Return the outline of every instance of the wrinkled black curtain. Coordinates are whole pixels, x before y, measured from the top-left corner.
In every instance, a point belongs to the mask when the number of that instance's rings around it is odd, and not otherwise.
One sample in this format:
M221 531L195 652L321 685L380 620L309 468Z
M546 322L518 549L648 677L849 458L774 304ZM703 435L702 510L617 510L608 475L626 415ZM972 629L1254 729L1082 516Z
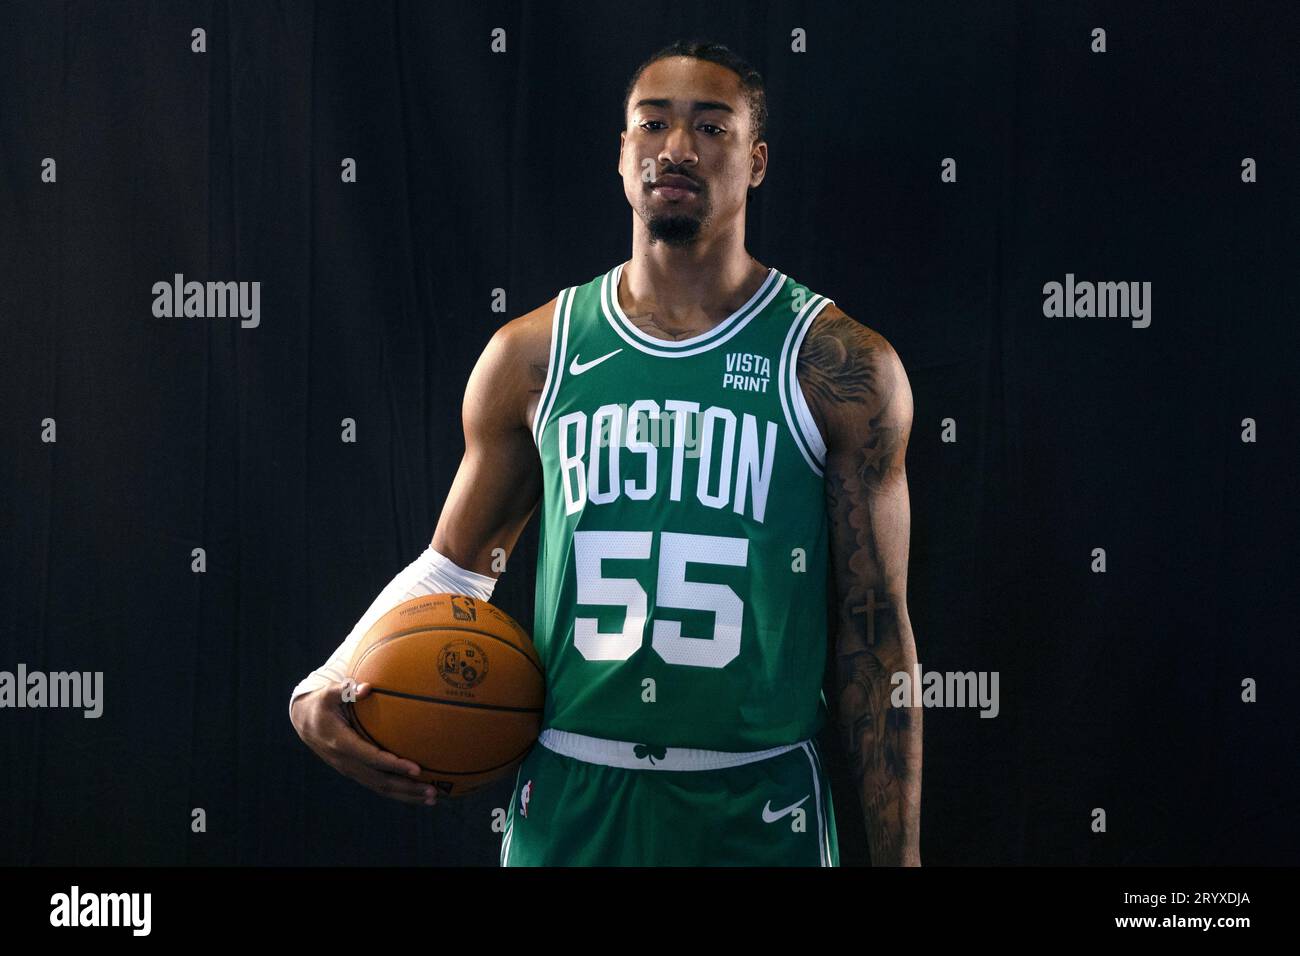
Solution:
M0 669L103 671L104 714L0 709L0 863L496 864L493 810L508 800L509 783L429 812L386 801L336 775L300 744L287 718L289 690L341 640L381 587L428 543L463 447L458 403L474 359L497 326L627 258L631 216L615 169L623 85L642 58L680 36L716 37L752 61L769 83L771 168L750 209L748 248L887 336L907 365L917 409L908 459L912 516L909 604L923 670L999 672L1000 715L948 708L925 713L923 859L930 864L1296 862L1295 437L1297 166L1294 4L966 3L7 3L0 11L0 410L3 417ZM1042 286L1066 278L1152 282L1150 328L1119 319L1045 318ZM153 316L154 282L187 279L261 282L261 322ZM866 862L865 836L838 741L827 731L844 863ZM535 530L530 528L494 598L521 621L531 623ZM343 159L356 159L357 183L339 181ZM1093 548L1106 549L1107 573L1091 572ZM1258 681L1258 703L1241 701L1243 680ZM1258 162L1258 182L1242 182L1243 158ZM357 442L339 441L344 418L356 420ZM206 573L191 571L192 549L206 550ZM193 29L206 30L207 52L191 52ZM1106 30L1107 52L1091 52L1093 29ZM1091 831L1093 809L1106 809L1107 832ZM956 160L957 182L940 181L946 157ZM1245 418L1257 422L1258 441L1241 442Z

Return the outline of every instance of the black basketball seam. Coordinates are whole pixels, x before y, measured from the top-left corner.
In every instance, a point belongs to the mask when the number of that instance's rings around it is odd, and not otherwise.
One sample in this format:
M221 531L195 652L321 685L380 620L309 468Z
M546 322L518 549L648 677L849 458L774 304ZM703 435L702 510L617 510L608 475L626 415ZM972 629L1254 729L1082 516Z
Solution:
M515 756L504 762L493 767L470 771L459 771L439 770L425 767L417 762L417 766L429 773L434 773L454 777L459 777L475 775L485 773L515 764L531 750L536 741L530 743Z
M449 700L376 687L372 685L372 693L382 694L430 703L504 711L526 713L539 713L543 711L544 707L517 707L487 703L478 703L466 701Z
M427 767L417 761L412 761L424 772L454 777L472 776L509 766L521 759L535 744L537 740L534 740L515 756L504 762L495 766L476 770L460 771L439 770ZM394 752L373 737L362 725L359 715L356 715L356 727L365 738L375 746L390 753ZM409 760L411 758L400 758Z
M459 632L475 634L485 638L497 641L519 654L534 668L545 681L545 673L532 659L528 654L507 640L489 632L452 625L431 625L417 627L391 634L375 642L368 647L352 669L354 673L360 666L373 650L393 640L421 632L451 630Z
M353 668L353 676L373 650L393 640L417 633L450 630L472 634L501 643L520 654L545 681L545 673L525 651L501 637L478 629L454 625L422 625L388 635L370 645L358 660ZM372 685L372 692L432 703L526 713L541 713L544 708L519 708L502 705L478 704L462 701L451 701L377 688ZM512 765L520 760L536 744L535 739L514 757L498 765L482 769L458 772L427 767L417 761L413 761L423 772L456 778L478 775ZM365 729L358 714L352 711L356 727L366 739L378 748L391 752ZM527 634L519 628L525 639L531 641Z

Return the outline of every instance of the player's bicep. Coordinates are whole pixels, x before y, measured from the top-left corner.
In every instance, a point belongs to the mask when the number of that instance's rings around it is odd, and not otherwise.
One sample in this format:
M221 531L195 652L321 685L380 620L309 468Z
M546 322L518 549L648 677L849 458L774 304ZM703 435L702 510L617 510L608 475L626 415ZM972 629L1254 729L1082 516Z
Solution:
M540 457L520 411L528 383L518 333L505 326L494 335L477 362L467 384L462 407L465 451L440 516L431 546L464 568L486 574L499 574L501 563L494 559L509 555L539 500L541 488Z
M904 612L910 519L905 460L913 413L911 389L901 362L885 338L840 313L814 326L801 353L800 379L824 429L827 451L824 476L831 549L831 563L837 613L836 632L840 641L868 640L868 620L881 627ZM891 606L895 614L873 614L869 609Z

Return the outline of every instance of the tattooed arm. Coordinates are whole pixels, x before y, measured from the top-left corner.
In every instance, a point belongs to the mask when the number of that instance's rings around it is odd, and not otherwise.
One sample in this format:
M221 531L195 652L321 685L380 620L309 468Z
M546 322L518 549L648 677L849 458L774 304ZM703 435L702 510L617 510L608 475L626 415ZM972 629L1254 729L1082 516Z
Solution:
M827 445L825 487L836 616L832 621L837 720L846 741L851 768L866 825L873 865L920 865L919 830L922 738L922 709L891 707L892 674L912 673L918 659L905 600L910 527L910 509L904 462L912 418L912 396L906 373L895 351L883 337L853 320L832 304L814 321L799 352L798 371L801 387Z

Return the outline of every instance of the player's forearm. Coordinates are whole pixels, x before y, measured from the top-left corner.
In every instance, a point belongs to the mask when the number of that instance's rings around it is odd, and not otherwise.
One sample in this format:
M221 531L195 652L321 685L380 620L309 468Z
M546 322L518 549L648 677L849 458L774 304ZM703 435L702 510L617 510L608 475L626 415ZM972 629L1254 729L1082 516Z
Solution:
M384 614L411 598L433 593L461 593L487 600L494 590L495 580L460 567L430 545L403 569L384 587L327 662L310 673L293 689L290 700L290 713L292 717L293 701L300 696L346 678L353 654L366 633Z
M894 606L877 610L874 640L870 645L856 632L841 633L836 643L836 692L839 725L844 736L853 779L863 813L873 865L920 865L919 840L922 744L922 708L893 706L894 674L914 674L917 655L906 608L899 602L883 601Z

